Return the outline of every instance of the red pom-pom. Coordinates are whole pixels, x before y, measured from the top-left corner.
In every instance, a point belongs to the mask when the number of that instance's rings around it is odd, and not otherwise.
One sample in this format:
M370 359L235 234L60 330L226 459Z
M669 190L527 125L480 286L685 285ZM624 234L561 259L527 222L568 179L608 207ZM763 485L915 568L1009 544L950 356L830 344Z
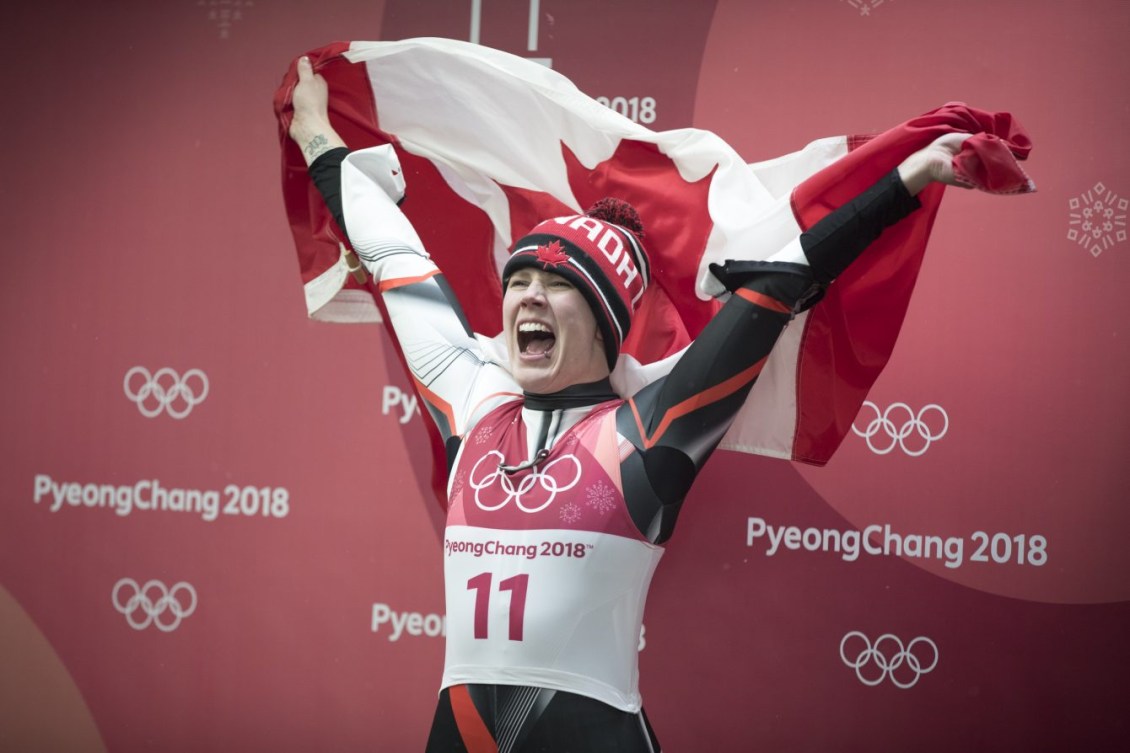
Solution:
M624 227L641 238L645 235L641 219L636 209L626 201L611 197L606 197L597 202L584 213L587 216Z

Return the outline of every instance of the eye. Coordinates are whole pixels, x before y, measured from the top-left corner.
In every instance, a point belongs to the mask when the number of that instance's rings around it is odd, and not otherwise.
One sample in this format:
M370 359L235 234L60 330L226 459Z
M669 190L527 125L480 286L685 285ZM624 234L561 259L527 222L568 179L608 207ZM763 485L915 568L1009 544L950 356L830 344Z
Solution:
M522 289L528 286L528 280L521 278L512 277L508 283L508 289Z
M563 279L558 279L550 282L550 287L554 289L565 290L573 289L574 285L567 280Z

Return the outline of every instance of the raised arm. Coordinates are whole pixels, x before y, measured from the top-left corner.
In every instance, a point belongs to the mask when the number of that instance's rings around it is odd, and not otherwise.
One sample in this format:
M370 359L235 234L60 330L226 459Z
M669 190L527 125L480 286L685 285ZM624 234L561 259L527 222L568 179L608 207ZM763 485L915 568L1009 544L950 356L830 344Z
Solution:
M912 156L854 200L837 209L800 236L795 248L768 262L739 262L713 268L732 295L667 376L649 385L619 408L618 429L638 450L624 465L623 476L636 522L652 540L663 541L670 535L683 499L700 469L723 437L752 388L782 330L797 312L815 303L826 286L884 231L920 206L915 195L933 180L960 186L949 165L966 135L945 136Z
M344 141L333 128L328 115L328 89L325 79L314 72L308 58L298 60L298 81L292 97L294 115L288 133L301 148L313 180L327 206L380 291L390 323L421 398L450 452L472 422L500 400L509 399L518 391L507 371L486 354L467 324L461 308L409 222L398 206L404 195L404 183L397 156L390 145L350 153Z

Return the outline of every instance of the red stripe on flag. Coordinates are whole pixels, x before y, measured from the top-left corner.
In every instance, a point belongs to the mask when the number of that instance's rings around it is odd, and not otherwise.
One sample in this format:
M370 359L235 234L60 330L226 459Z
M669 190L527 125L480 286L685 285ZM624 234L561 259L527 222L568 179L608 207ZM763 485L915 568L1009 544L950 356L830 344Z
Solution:
M279 137L282 150L282 177L284 202L301 263L300 271L304 283L308 283L338 262L340 255L339 243L344 236L325 207L322 198L309 176L301 149L289 136L288 131L293 115L292 95L298 79L296 67L293 60L274 98L274 107L279 125ZM342 56L350 47L350 42L337 42L308 53L315 72L332 81L333 96L329 108L331 123L347 144L354 148L388 142L389 138L379 131L371 84L365 66L352 63ZM351 289L365 289L365 285L348 278L343 287Z

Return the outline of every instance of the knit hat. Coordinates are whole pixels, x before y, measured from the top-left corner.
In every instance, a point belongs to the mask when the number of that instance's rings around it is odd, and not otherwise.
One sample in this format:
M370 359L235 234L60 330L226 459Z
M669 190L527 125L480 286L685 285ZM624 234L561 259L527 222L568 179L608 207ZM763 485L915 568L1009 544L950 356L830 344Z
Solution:
M515 244L515 250L503 269L502 279L504 291L511 275L519 269L533 267L557 274L571 282L582 294L590 305L601 333L610 370L614 368L620 348L629 331L632 317L650 280L650 268L647 254L642 244L643 228L637 212L629 203L618 199L606 198L598 202L584 214L559 217L541 222Z

